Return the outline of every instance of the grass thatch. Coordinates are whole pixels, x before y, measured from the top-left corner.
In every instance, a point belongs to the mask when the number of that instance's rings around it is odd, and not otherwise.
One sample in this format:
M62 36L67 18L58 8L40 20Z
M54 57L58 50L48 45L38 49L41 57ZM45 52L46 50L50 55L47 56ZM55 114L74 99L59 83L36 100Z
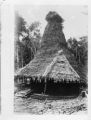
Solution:
M72 81L79 80L80 77L79 76L70 64L63 53L62 52L60 56L59 53L53 60L48 67L47 67L45 72L43 76L47 77L45 76L47 76L51 78L54 78L56 80L65 80Z
M59 14L54 11L51 11L47 14L46 19L49 23L50 22L55 22L55 21L59 23L63 23L64 20L63 19Z
M16 75L21 76L25 76L30 77L31 75L31 77L35 76L39 77L41 76L45 77L54 78L55 80L59 80L58 81L63 79L64 80L72 81L79 80L80 77L79 76L73 68L68 61L66 57L63 53L60 56L57 51L56 53L49 55L51 54L44 54L43 56L43 51L41 54L37 54L35 58L26 66L18 71L16 74Z
M56 21L59 20L59 15L55 13L53 17L53 12L49 12L51 13L47 15L48 23L48 25L46 26L42 40L41 47L36 54L33 60L27 65L23 68L19 70L16 74L16 76L28 76L28 77L32 76L36 76L38 77L43 76L47 77L47 76L51 78L52 77L59 80L61 79L72 80L70 81L78 80L79 78L79 76L74 69L77 68L77 64L72 53L68 50L66 46L66 42L65 37L62 30L62 21ZM58 54L59 49L60 50L63 50L63 52L62 54ZM53 19L54 18L54 22L52 19L52 23L49 19L49 18ZM55 17L57 18L56 20ZM61 17L60 18L61 20Z

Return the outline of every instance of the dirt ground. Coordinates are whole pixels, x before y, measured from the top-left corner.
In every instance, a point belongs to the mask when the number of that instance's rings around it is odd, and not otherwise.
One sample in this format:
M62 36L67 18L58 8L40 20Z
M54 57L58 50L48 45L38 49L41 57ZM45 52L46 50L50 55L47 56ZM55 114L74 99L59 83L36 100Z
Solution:
M15 93L14 98L14 111L17 113L27 113L39 115L44 114L69 114L67 115L72 114L87 114L87 97L82 98L81 96L80 96L76 98L68 99L52 100L42 100L31 98L31 96L29 97L24 97L26 92L26 90L21 90L23 91L19 91Z

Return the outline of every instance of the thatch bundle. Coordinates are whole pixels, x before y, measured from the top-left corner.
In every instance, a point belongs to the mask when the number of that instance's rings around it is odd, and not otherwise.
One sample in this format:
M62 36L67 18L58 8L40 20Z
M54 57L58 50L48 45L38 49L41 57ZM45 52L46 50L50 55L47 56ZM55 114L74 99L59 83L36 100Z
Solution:
M63 23L63 21L64 21L62 17L54 11L51 11L47 14L46 19L48 22L52 22Z

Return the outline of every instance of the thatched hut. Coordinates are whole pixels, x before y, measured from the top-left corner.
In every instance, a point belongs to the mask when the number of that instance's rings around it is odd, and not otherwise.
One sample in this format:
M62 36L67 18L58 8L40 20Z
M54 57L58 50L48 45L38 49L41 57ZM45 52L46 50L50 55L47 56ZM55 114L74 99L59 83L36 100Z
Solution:
M26 82L30 83L30 86L33 91L37 93L41 93L57 95L68 96L73 95L71 96L77 95L79 94L80 82L80 77L76 71L75 71L77 68L77 64L73 55L67 48L66 42L64 34L62 30L63 26L62 28L63 19L55 12L49 12L47 16L46 17L46 21L47 19L48 23L46 27L42 38L41 47L36 54L33 60L28 64L17 72L15 76L15 80L19 81Z

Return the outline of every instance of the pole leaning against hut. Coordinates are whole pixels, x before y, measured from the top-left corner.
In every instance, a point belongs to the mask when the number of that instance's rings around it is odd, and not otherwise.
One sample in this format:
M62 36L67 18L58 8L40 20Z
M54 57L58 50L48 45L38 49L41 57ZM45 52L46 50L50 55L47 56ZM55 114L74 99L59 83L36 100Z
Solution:
M46 19L48 23L45 29L42 39L40 48L36 54L33 60L28 64L17 72L16 75L17 76L24 76L24 78L32 77L31 78L30 86L32 90L33 89L34 92L39 93L51 94L56 95L58 94L63 96L68 95L75 89L73 94L70 95L74 95L76 91L78 89L79 89L80 80L80 76L78 74L75 70L76 67L77 69L77 64L75 59L73 55L67 48L66 41L63 31L63 18L60 16L55 12L49 12L46 17ZM37 81L33 79L34 77L38 78ZM69 94L67 94L67 91L69 91Z

